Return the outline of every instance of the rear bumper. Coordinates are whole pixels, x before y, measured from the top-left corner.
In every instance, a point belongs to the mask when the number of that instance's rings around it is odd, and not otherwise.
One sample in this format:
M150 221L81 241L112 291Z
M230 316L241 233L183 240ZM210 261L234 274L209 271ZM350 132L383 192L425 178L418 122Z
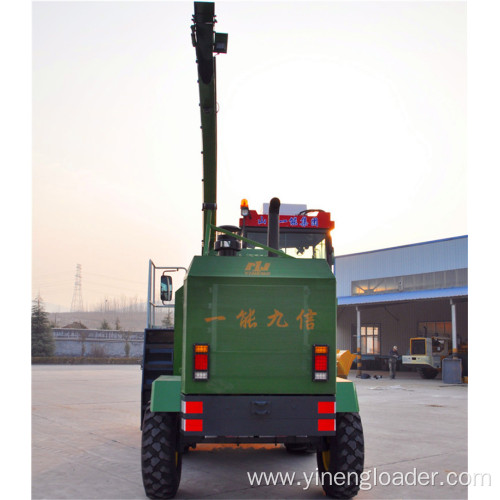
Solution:
M181 394L181 431L185 438L191 437L204 438L215 441L246 442L288 442L296 440L291 438L305 438L335 435L336 424L335 395L312 396L305 395L187 395Z

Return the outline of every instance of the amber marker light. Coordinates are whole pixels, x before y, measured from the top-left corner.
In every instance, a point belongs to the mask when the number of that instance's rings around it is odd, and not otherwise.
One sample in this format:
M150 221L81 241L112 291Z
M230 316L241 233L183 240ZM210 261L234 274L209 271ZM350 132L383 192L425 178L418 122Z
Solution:
M242 199L240 204L241 214L243 217L247 217L249 214L249 209L248 202L246 199Z

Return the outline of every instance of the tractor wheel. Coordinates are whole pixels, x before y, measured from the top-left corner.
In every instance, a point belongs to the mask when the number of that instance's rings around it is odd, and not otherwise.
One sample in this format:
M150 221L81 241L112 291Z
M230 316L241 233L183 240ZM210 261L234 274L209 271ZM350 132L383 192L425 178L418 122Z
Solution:
M423 368L419 368L418 371L420 375L423 379L435 379L438 373L438 370L435 369L430 367L427 367Z
M142 449L141 454L143 485L147 496L151 499L165 499L174 497L179 487L182 467L182 453L177 452L177 445L179 434L179 417L177 413L169 413L151 412L149 404L145 411L142 434Z
M350 499L356 495L360 488L361 476L364 466L364 436L360 417L358 413L337 413L336 436L327 437L327 449L317 453L317 460L319 476L325 493L331 498L340 499Z

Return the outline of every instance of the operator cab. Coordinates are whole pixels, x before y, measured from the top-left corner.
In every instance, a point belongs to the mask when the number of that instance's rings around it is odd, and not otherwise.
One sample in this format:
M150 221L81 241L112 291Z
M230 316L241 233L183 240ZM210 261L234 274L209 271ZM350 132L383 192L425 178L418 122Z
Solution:
M448 348L449 341L447 338L437 337L432 337L432 351L433 355L441 354L447 354L449 349Z
M309 210L303 205L290 205L282 204L280 208L279 221L279 249L289 255L300 258L326 259L329 265L333 265L333 250L330 232L336 224L331 220L330 213L320 210ZM243 236L262 244L267 245L268 217L265 204L261 215L255 210L242 209L242 217L239 222ZM251 251L261 251L249 243L244 243L242 248Z

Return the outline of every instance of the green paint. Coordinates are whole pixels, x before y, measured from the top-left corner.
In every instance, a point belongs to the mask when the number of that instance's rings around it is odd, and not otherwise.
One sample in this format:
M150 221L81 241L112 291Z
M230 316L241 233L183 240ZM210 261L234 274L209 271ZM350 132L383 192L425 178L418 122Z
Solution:
M203 159L203 197L204 203L216 204L217 198L217 188L216 184L217 172L217 144L216 131L217 127L216 106L216 93L215 72L214 72L210 81L206 83L199 77L200 112L201 116ZM211 223L216 224L216 211L204 211L204 241L209 241L209 248L213 248L214 238L213 234L210 236L206 234L207 229ZM215 57L213 63L215 69Z
M174 315L174 354L173 375L182 375L182 345L183 331L182 327L183 321L183 286L177 290L175 297L175 303L176 305Z
M181 400L180 396L181 390L181 376L161 376L152 383L151 404L151 412L180 412L181 408Z
M359 407L356 389L352 381L340 378L337 378L336 410L338 413L359 412Z
M194 257L184 285L183 317L182 392L189 394L335 394L336 363L335 332L336 318L335 279L325 260L240 257ZM330 348L330 380L326 382L313 382L313 344L327 344ZM210 344L209 381L193 381L193 346L196 342Z
M239 255L235 257L205 256L196 256L191 263L187 280L191 277L202 277L255 278L262 280L273 278L302 279L321 279L334 282L335 278L325 259L300 259L290 258L284 259L264 256L256 257Z

